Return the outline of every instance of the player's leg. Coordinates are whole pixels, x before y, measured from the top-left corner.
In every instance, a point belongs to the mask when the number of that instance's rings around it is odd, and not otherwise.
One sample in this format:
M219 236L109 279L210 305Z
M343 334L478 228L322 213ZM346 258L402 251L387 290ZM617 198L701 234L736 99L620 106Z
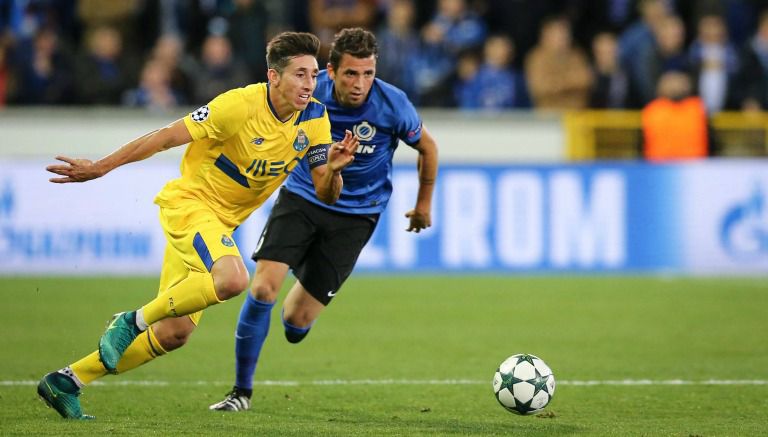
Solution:
M197 202L181 208L161 208L161 221L167 239L182 259L188 270L187 276L181 281L171 286L156 298L138 310L116 314L99 341L99 355L107 371L114 372L118 361L129 344L151 324L170 317L178 317L196 313L209 306L235 296L247 288L248 276L237 247L231 237L232 227L222 224L213 211Z
M282 322L285 330L286 339L291 343L297 343L304 339L308 333L314 322L325 307L319 300L311 295L301 283L298 279L292 287L285 299L281 313Z
M109 374L100 359L98 350L97 350L64 368L46 375L40 382L37 389L39 395L50 407L55 409L62 417L70 419L90 419L94 417L82 413L78 397L81 393L83 387L104 376ZM196 326L189 316L185 317L163 320L154 324L135 339L126 350L117 365L116 373L121 374L145 364L162 355L180 347L185 343Z
M318 207L312 214L321 231L320 236L311 243L302 262L293 270L298 279L285 299L282 315L286 338L290 343L298 343L305 338L317 317L339 292L343 284L352 272L362 250L374 231L378 220L378 216L340 215Z
M294 265L300 261L315 233L315 228L310 217L306 216L301 207L306 201L282 189L272 209L253 256L257 263L249 294L245 297L238 320L235 337L236 372L235 385L222 401L210 406L209 409L227 411L241 411L249 408L249 400L252 393L253 377L263 344L268 334L272 308L276 300L290 265Z
M250 398L252 394L253 378L262 347L268 335L272 309L289 267L284 263L267 260L259 260L256 269L250 290L243 302L239 316L235 334L235 355L236 361L235 384L232 390L226 394L223 400L209 406L210 410L229 411L242 411L250 408Z
M97 350L64 368L46 375L38 385L38 395L64 418L77 419L93 418L82 413L78 397L83 387L109 373L102 363ZM140 366L182 345L192 332L199 321L202 313L196 313L186 317L171 319L166 319L153 325L142 334L135 338L123 355L117 365L117 373L123 373ZM160 282L159 294L170 286L183 280L187 273L187 268L172 246L168 245L165 252Z

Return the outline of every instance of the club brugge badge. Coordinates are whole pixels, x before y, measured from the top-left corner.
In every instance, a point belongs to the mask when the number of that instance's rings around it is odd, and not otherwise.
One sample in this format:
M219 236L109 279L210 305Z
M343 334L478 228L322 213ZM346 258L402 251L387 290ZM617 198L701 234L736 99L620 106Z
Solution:
M221 242L224 246L231 247L235 246L233 241L230 237L226 235L222 235Z
M306 148L309 144L309 140L304 130L302 129L298 129L297 136L293 144L293 148L297 151L300 152Z

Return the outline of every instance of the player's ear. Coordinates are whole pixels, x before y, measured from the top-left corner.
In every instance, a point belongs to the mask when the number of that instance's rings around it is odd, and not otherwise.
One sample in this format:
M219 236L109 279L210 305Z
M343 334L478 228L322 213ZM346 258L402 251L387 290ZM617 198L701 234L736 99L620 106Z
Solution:
M269 81L269 82L273 83L277 85L279 82L280 78L280 74L277 70L270 68L267 72L267 77Z
M331 63L330 62L326 64L326 69L328 73L328 75L331 80L335 80L335 72Z

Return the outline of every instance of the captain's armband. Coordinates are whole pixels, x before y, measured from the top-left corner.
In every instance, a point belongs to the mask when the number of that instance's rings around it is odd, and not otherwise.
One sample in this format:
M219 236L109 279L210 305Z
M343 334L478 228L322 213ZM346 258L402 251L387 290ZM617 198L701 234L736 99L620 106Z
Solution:
M306 158L308 160L309 168L313 169L318 166L327 164L327 156L328 152L329 144L322 144L311 148L307 153Z

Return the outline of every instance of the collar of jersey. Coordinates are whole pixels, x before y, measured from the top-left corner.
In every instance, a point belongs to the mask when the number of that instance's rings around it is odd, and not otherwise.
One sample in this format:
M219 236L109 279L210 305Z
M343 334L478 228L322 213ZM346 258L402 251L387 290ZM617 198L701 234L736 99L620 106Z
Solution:
M275 109L272 104L270 98L270 83L268 80L266 86L267 89L266 98L268 106L270 110L270 111L276 120L284 124L291 120L294 116L295 112L291 114L292 115L285 120L281 120L277 114Z

